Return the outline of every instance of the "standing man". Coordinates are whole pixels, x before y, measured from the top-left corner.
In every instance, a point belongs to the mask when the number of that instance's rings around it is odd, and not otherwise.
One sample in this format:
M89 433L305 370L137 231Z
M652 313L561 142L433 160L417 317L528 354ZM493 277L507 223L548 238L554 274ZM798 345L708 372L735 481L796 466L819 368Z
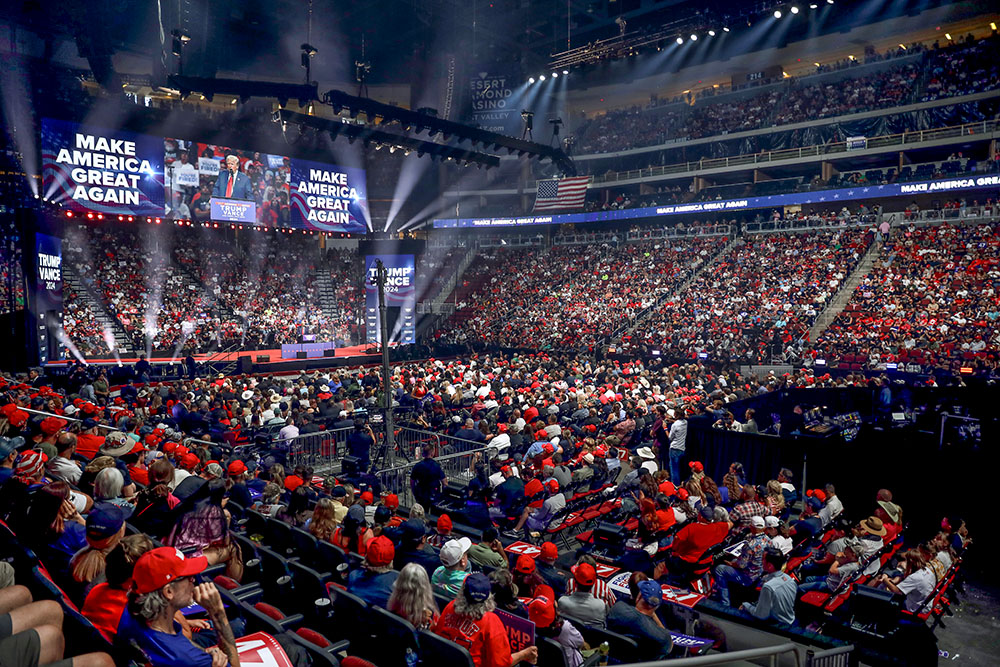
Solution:
M213 197L219 197L231 199L253 200L252 185L248 176L239 171L240 163L238 156L228 155L226 159L226 171L222 172L217 179L213 193Z
M439 497L446 479L446 476L438 462L433 459L434 449L429 443L422 446L423 459L414 466L411 472L410 483L414 498L420 504L429 512L436 501Z
M363 417L355 418L354 425L354 431L347 438L346 443L349 455L358 459L359 471L364 474L369 473L371 466L371 452L375 444L374 435L370 426ZM296 436L298 431L296 428Z
M688 429L688 425L686 417L686 410L682 407L675 408L675 420L670 427L669 434L669 460L671 480L676 484L679 484L681 479L679 469L680 461L685 454L686 448L686 440Z

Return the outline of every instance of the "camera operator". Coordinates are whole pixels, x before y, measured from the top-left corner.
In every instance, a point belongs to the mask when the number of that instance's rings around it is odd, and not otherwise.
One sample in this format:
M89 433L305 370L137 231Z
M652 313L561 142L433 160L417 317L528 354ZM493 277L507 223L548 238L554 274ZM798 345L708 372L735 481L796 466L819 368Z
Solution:
M348 454L358 459L359 463L359 470L363 472L369 472L371 465L371 452L375 444L374 434L366 419L362 417L357 417L354 421L354 432L347 437L347 443Z

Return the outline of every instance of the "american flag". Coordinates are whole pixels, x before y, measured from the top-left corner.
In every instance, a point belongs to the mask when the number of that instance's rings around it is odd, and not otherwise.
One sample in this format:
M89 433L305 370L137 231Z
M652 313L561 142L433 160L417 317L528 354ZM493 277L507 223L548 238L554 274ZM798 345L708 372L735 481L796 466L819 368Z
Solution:
M582 176L558 179L540 180L537 184L536 198L533 211L545 211L559 209L577 209L583 207L587 189L591 176Z

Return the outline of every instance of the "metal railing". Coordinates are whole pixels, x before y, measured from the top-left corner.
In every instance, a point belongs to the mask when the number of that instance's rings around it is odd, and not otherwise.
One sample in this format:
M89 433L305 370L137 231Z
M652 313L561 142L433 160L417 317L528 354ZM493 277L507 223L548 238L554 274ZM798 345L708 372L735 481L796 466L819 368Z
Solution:
M788 654L792 654L796 666L801 665L798 648L794 643L786 643L772 646L738 651L675 659L652 661L631 664L631 667L705 667L766 659L769 667L777 667L779 657Z
M844 646L817 652L810 649L806 653L806 667L851 667L852 663L852 654L854 649L853 645Z
M282 438L275 435L271 444L272 447L287 447L286 458L288 465L293 468L298 465L311 467L316 474L334 474L340 470L340 462L346 451L347 436L354 431L352 427L304 434L290 438ZM376 447L378 446L380 434L376 432Z
M839 229L850 227L860 227L880 224L880 217L876 214L866 214L864 215L852 215L842 218L838 216L829 218L818 216L810 216L800 219L792 218L746 223L745 230L747 234L756 234Z
M477 458L489 459L497 452L497 448L436 433L404 428L396 434L397 444L401 447L411 447L414 454L408 463L381 470L375 472L384 492L396 493L404 506L411 505L414 501L409 483L411 470L422 457L417 452L418 446L428 443L435 445L438 452L447 452L435 457L436 462L440 465L448 480L466 482L472 477L472 470Z

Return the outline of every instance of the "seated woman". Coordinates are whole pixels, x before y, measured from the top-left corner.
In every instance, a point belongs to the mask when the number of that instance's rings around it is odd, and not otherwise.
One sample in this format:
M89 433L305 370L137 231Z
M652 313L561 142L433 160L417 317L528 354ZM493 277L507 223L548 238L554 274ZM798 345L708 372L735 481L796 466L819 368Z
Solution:
M242 555L239 545L232 540L229 531L230 514L224 509L228 498L226 484L222 479L213 479L206 484L201 499L196 501L190 510L184 514L166 539L165 544L181 549L194 548L194 556L204 555L210 565L226 563L226 575L239 582L242 578L244 568Z

